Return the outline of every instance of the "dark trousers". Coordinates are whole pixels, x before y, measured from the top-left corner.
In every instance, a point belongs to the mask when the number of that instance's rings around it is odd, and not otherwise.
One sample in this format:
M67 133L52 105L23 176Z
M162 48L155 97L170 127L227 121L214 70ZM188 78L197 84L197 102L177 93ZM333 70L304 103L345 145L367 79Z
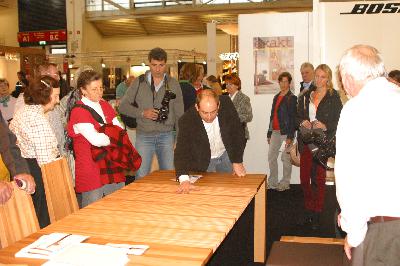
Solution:
M31 174L34 178L36 185L36 189L34 194L32 194L32 198L35 209L36 214L39 222L40 228L43 228L50 224L50 222L47 204L42 174L41 170L36 160L37 159L26 159Z
M300 180L304 195L304 199L305 209L314 212L322 212L323 207L324 203L325 192L325 188L326 170L323 166L313 159L311 152L307 145L305 145L301 154L300 159Z
M380 223L370 224L364 241L356 248L351 251L354 255L358 252L363 254L363 256L352 256L352 265L377 266L396 266L400 265L400 220L395 221L385 222Z

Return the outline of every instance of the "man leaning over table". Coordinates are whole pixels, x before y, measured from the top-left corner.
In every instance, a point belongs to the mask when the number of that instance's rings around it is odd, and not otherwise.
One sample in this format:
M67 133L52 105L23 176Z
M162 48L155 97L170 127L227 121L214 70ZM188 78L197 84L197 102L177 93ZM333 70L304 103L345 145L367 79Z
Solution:
M218 96L213 90L204 90L197 95L196 104L186 111L179 121L179 129L174 157L175 166L177 178L180 183L177 193L187 193L194 187L190 185L189 176L189 172L233 172L234 175L241 176L245 176L246 172L243 163L243 157L246 141L244 131L239 119L237 112L230 98L226 96Z
M17 178L26 182L27 184L26 191L31 194L35 192L35 183L33 177L29 173L29 169L26 162L24 158L21 157L20 151L16 143L16 138L14 134L10 131L0 111L0 153L3 161L7 169L12 177ZM0 204L5 204L12 195L13 188L11 183L4 181L0 181Z
M400 196L399 192L400 182L398 150L400 150L400 142L395 138L391 141L377 143L373 141L378 136L388 136L400 132L400 124L398 120L400 116L400 88L386 79L386 72L384 63L379 52L373 47L365 45L357 45L346 51L341 60L339 68L345 90L351 98L343 107L337 128L336 141L335 175L336 183L336 195L341 208L340 223L342 228L347 234L345 245L345 251L349 259L353 256L353 265L361 265L356 258L362 258L362 265L370 266L385 265L400 265ZM351 247L357 247L352 255Z

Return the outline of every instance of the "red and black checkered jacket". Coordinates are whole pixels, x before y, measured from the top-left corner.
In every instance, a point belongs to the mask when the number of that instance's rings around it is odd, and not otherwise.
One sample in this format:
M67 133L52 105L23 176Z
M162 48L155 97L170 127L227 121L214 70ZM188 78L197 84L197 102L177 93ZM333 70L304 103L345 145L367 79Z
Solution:
M128 137L127 132L119 127L112 124L105 124L99 128L98 132L106 134L110 139L110 145L103 147L97 147L92 145L91 149L93 161L96 161L100 169L100 176L103 184L108 184L121 182L125 182L125 176L124 171L127 170L136 171L141 166L142 158L133 146Z

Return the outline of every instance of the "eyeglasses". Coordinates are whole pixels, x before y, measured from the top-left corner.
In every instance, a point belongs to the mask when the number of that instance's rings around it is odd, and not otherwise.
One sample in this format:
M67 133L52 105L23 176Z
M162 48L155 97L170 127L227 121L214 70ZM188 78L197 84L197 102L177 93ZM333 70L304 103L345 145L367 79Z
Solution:
M95 91L104 91L104 87L102 85L101 87L97 87L91 88L88 90Z
M226 87L232 87L237 86L235 84L231 83L226 83Z

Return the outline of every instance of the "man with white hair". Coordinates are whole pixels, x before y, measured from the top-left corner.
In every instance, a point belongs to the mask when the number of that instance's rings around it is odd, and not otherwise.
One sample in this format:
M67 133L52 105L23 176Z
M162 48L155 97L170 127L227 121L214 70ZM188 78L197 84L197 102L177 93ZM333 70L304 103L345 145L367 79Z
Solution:
M302 78L302 82L300 82L300 93L302 93L304 89L305 90L316 88L313 82L314 80L314 67L311 63L307 62L305 62L301 65L300 70Z
M362 265L399 265L400 259L400 195L399 191L400 181L398 149L400 151L400 141L391 141L393 134L400 132L400 88L386 79L386 70L380 54L374 47L363 45L356 45L345 52L340 62L339 68L345 90L351 99L344 105L337 128L336 139L336 155L335 170L337 198L341 208L339 223L347 235L344 248L349 260L352 254L351 247L357 247L356 252L363 248ZM390 142L380 141L379 135L383 137L387 134Z

